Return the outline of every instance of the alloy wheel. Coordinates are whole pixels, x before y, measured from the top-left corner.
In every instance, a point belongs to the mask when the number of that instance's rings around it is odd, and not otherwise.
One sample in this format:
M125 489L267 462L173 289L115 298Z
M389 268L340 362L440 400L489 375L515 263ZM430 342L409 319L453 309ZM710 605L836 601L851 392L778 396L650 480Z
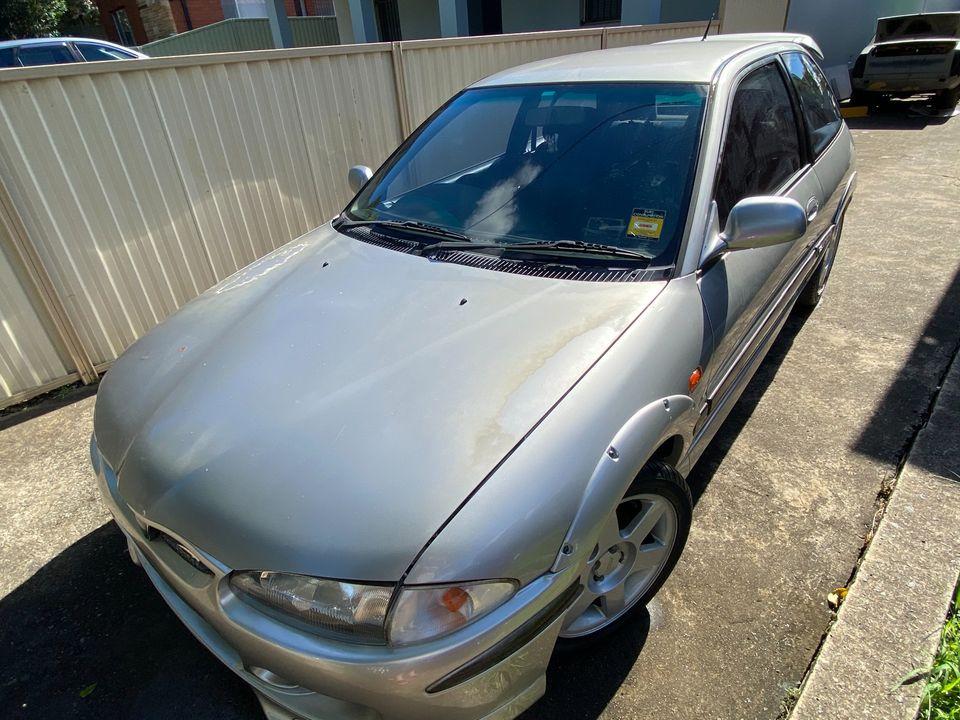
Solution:
M588 558L582 574L583 591L567 614L560 637L575 638L588 636L610 625L633 607L655 583L671 556L678 535L678 515L673 503L659 494L639 493L625 496L604 523L598 542Z

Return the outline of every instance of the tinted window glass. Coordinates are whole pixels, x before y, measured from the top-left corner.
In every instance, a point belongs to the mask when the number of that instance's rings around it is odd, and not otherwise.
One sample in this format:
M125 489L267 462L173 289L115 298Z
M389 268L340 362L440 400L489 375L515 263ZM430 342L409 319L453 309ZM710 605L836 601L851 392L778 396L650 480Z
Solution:
M3 49L0 49L0 68L11 67L18 67L19 65L15 58L13 48L7 48Z
M77 42L76 46L85 60L91 62L133 58L135 56L127 52L107 46L90 43L81 43Z
M721 226L725 223L730 208L746 196L773 194L801 165L799 136L787 87L776 64L770 64L752 72L740 84L734 97L731 114L724 145L716 194Z
M695 85L671 84L582 83L469 89L452 101L367 184L347 213L357 220L413 220L437 225L485 242L580 241L615 245L642 253L659 264L673 263L682 232L701 127L706 88Z
M50 45L37 45L21 46L19 50L19 59L24 66L48 65L74 62L75 60L67 46L63 44L52 44Z
M825 77L809 58L800 53L788 53L785 58L790 75L800 97L802 113L811 136L815 154L819 153L839 131L842 121L833 93Z

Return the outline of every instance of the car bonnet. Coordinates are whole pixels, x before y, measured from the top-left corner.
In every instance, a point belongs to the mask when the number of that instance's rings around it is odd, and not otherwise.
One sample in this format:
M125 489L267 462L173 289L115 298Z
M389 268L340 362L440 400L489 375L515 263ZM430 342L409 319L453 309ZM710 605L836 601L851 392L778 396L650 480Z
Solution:
M131 347L105 376L98 400L94 430L105 460L118 470L120 495L142 517L173 531L230 567L294 572L346 579L396 581L435 531L660 292L666 282L587 282L530 277L432 261L350 239L325 226L273 253L204 294Z

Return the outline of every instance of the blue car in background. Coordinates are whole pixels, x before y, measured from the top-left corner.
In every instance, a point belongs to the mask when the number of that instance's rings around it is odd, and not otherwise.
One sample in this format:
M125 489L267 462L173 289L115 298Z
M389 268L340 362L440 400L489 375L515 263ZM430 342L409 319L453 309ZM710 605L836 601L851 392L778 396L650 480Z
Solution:
M81 62L94 62L145 58L149 56L135 50L119 45L98 39L68 38L43 38L15 40L0 42L0 69L29 66L48 65Z

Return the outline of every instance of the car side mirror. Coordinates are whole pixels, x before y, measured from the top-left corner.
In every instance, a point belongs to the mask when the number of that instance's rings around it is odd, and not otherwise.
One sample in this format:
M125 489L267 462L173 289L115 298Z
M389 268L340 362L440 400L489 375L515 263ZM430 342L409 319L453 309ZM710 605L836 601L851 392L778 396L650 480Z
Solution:
M715 237L702 257L701 267L724 252L765 247L793 241L803 236L807 229L807 219L806 214L798 202L790 198L775 196L758 196L741 199L730 211L724 230Z
M362 165L355 165L348 170L348 182L351 189L356 193L369 181L372 176L372 171L368 166Z

